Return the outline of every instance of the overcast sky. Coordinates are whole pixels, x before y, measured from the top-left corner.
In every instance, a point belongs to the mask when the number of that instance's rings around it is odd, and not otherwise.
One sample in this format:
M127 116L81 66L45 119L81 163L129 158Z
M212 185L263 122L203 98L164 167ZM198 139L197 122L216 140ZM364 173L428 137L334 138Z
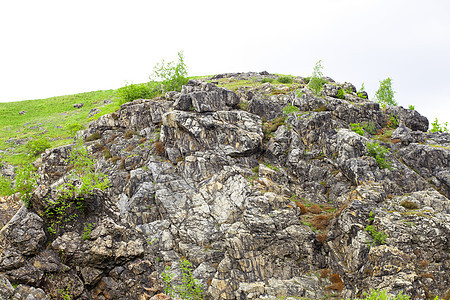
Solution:
M441 121L450 121L450 0L415 1L383 0L233 1L149 1L130 0L124 1L104 0L6 1L0 3L0 102L34 99L105 89L115 89L123 86L125 81L146 82L154 65L162 59L175 60L178 51L183 50L190 75L205 75L229 72L263 71L304 76L310 76L315 62L322 60L324 74L340 82L351 82L358 88L364 83L371 99L381 80L391 76L396 100L404 107L412 105L432 122L436 116Z

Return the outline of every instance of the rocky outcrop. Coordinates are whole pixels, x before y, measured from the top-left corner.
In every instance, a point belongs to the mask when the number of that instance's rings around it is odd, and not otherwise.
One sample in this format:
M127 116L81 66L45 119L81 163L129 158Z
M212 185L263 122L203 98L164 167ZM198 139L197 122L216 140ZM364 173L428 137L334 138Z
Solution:
M108 175L111 186L104 191L96 190L91 194L68 199L61 208L58 188L67 178L70 145L48 150L42 156L38 172L41 185L32 193L31 208L22 207L0 231L0 287L0 298L35 299L62 298L65 293L77 299L161 299L163 290L162 273L173 272L173 285L182 284L182 259L193 264L192 274L200 283L208 299L272 299L286 297L302 297L313 299L328 297L359 297L371 288L383 289L392 294L405 293L415 298L444 297L450 283L449 266L450 215L449 186L449 134L425 134L427 121L416 113L394 108L383 111L378 104L358 97L352 84L338 84L329 79L329 85L321 97L316 97L298 80L301 92L272 93L284 88L268 84L235 93L207 82L191 81L179 92L167 92L164 100L138 100L125 104L115 113L103 116L77 135L95 158L95 169ZM369 155L367 144L379 136L372 132L361 136L351 130L351 123L369 124L382 133L392 115L401 122L389 141L384 143L390 167L381 169L375 158ZM299 110L285 116L281 110L292 103ZM213 78L218 80L251 76L226 74ZM269 129L267 121L279 119L278 127ZM337 98L338 89L347 90L344 99ZM271 74L258 74L263 78Z

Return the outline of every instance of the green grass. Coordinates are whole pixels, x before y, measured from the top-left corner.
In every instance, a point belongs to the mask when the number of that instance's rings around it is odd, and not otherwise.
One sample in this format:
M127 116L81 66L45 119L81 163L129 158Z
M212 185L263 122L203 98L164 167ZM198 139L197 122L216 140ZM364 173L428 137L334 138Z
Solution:
M105 114L113 112L119 108L118 102L115 96L115 90L103 90L77 94L54 97L43 99L4 103L0 103L0 150L8 152L0 153L0 159L4 161L15 165L23 163L28 160L27 151L25 144L19 145L12 143L5 143L9 139L33 139L39 137L46 137L50 142L51 147L56 147L62 145L71 143L75 132L71 132L68 127L72 124L78 124L85 127L91 121ZM99 108L101 112L88 120L89 111L94 108ZM77 109L72 106L76 103L84 103L84 107ZM103 100L110 100L114 102L105 106ZM19 111L26 111L28 112L20 116Z

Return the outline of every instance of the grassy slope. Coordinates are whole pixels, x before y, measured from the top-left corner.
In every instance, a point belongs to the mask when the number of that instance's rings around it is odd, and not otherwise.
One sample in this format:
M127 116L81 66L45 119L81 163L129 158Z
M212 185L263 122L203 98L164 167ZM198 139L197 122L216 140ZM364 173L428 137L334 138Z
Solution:
M17 102L0 103L0 160L11 164L18 165L23 163L29 159L25 146L28 139L40 137L45 137L49 139L53 148L62 145L71 143L74 135L67 127L72 124L79 124L86 127L88 123L104 114L113 112L119 108L119 100L116 96L116 90L101 90L91 92L47 98L48 99L29 100ZM225 87L231 90L236 90L240 87L250 87L262 84L255 80L236 80L227 78L218 80L220 86ZM89 113L92 108L99 108L102 112L91 118L88 118ZM72 106L77 103L85 103L81 109L77 109ZM197 79L210 77L212 76L193 76L189 79ZM104 106L104 100L110 100L114 102ZM20 115L20 111L27 111L27 113ZM275 80L274 83L275 86L280 85ZM17 140L22 143L14 143ZM292 84L286 84L285 85L292 86Z
M51 142L52 147L70 143L73 136L71 132L67 130L68 125L76 123L85 126L89 122L88 115L91 109L96 108L100 108L101 112L93 117L97 119L100 115L112 112L119 108L117 99L114 97L115 90L106 90L104 91L97 91L72 95L61 96L44 99L5 103L0 103L0 152L0 159L8 163L17 164L24 162L27 158L25 151L26 139L23 144L17 144L13 142L6 142L10 139L23 139L34 138L40 136L47 137ZM81 109L77 109L72 106L76 103L85 103ZM110 100L114 102L104 106L104 100ZM20 116L19 111L26 111L28 112Z

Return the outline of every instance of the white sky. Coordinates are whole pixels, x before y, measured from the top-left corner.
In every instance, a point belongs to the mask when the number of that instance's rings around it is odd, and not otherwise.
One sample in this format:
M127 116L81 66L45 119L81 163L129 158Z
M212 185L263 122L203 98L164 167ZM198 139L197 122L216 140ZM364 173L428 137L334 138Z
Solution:
M146 82L154 65L162 59L175 60L178 51L183 49L190 76L231 72L264 71L305 76L311 75L314 63L323 60L324 74L339 82L350 81L358 88L364 83L371 99L381 80L391 76L396 99L400 105L407 107L411 104L431 121L436 117L441 121L450 121L450 0L343 0L251 1L247 0L205 1L77 0L35 1L17 0L11 1L1 0L0 8L0 102L34 99L104 89L115 89L123 86L125 81Z

